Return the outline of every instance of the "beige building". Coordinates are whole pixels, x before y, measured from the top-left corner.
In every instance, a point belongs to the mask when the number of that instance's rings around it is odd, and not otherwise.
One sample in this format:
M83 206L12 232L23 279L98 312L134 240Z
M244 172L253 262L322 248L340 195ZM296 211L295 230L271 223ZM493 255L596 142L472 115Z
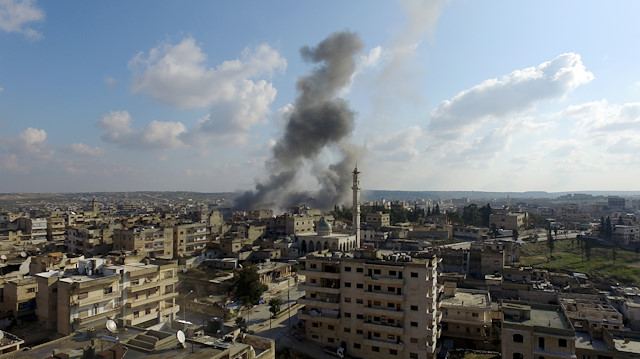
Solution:
M440 305L442 313L442 337L453 340L453 348L489 349L492 331L492 303L488 291L456 288L456 282L445 282L444 287L444 296Z
M498 212L490 215L490 225L495 225L497 229L518 230L524 229L526 218L526 213L522 213L508 212L502 213Z
M66 220L61 217L47 217L47 240L52 241L63 241L65 238L66 224Z
M67 230L67 244L68 252L70 253L86 255L98 255L108 253L113 247L113 229L109 228L78 227L72 227Z
M518 302L504 301L501 306L504 317L502 325L501 341L502 349L502 358L515 359L575 359L575 344L576 338L574 328L570 322L558 306Z
M192 223L188 224L182 224L173 227L173 245L174 257L188 256L192 256L199 253L205 249L207 244L209 241L210 231L208 226L204 223Z
M438 324L441 318L437 297L439 292L437 267L438 259L435 255L420 259L397 255L383 257L379 251L358 250L353 257L341 257L342 253L307 256L304 272L305 282L298 287L307 293L297 302L306 306L299 316L304 322L306 337L321 345L344 350L345 355L363 358L434 358L436 354L436 342L439 336Z
M38 289L36 279L30 276L22 278L17 278L6 281L2 286L0 296L1 300L0 307L4 311L11 314L12 317L17 320L31 320L36 314L36 295Z
M129 229L118 229L114 230L113 239L113 249L131 251L146 252L149 257L154 258L173 259L173 228L152 227L137 227Z
M163 264L144 264L140 263L120 265L107 264L103 259L92 259L79 262L77 271L50 271L37 274L40 294L37 298L38 304L38 319L49 329L55 329L59 334L67 335L80 328L104 326L107 319L116 319L123 325L134 326L146 323L153 324L174 320L179 308L176 304L177 265L173 263Z
M365 217L365 220L366 224L375 228L384 227L390 226L390 214L388 213L377 212L373 213L367 213Z

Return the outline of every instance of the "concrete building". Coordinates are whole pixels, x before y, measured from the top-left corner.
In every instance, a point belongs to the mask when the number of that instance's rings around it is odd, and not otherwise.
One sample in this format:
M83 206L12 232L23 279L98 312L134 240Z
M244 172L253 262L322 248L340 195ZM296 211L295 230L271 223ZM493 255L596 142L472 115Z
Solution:
M507 301L502 301L501 308L504 316L501 336L502 358L525 359L569 359L576 358L575 351L575 332L574 328L559 306Z
M64 241L65 237L66 225L66 220L61 217L46 217L47 225L47 240L52 241Z
M48 329L56 329L59 334L67 335L79 328L104 326L107 319L117 319L123 325L133 326L145 323L154 324L173 320L178 312L179 307L176 303L177 292L174 288L178 280L176 263L157 264L144 264L140 263L120 265L107 264L103 259L80 260L77 270L43 272L36 275L39 292L43 292L36 299L43 310L38 311L38 318Z
M503 213L499 212L490 214L490 226L494 224L497 229L520 230L524 229L526 218L526 213L502 212Z
M360 218L361 220L360 197L360 187L359 174L362 173L358 171L357 164L353 172L353 183L352 187L353 195L353 205L352 209L353 215L352 224L354 231L356 242L358 247L362 247L362 243L360 233L361 228Z
M94 256L106 254L113 249L113 229L109 228L89 227L76 226L74 227L70 227L67 231L67 247L69 253L80 254L87 256Z
M602 331L602 329L607 329L620 330L624 329L623 316L612 306L606 303L596 295L582 294L560 293L558 299L565 314L577 331Z
M173 228L155 227L137 227L129 229L118 229L114 230L113 241L113 249L117 250L136 251L140 252L145 251L150 258L173 259Z
M17 278L6 281L2 286L2 293L0 293L1 300L0 307L5 312L10 313L13 318L20 321L23 320L32 320L36 314L36 295L38 289L36 279L30 276L22 278Z
M376 212L374 213L367 213L365 217L365 221L367 225L372 227L375 228L386 227L390 225L390 214L388 213Z
M444 297L441 302L440 306L442 314L442 340L451 340L452 348L486 349L490 349L490 342L492 331L492 302L488 291L465 289L458 289L455 282L445 282L444 287Z
M210 231L208 226L204 223L192 223L188 224L182 224L174 226L173 231L173 249L174 257L192 256L204 250L209 241Z
M302 274L307 278L299 287L307 292L298 302L307 306L298 317L304 321L305 334L307 338L321 345L343 350L346 355L363 358L435 358L439 332L438 325L441 319L438 300L439 287L437 283L438 258L433 254L419 259L396 255L383 257L379 251L360 249L351 257L343 257L341 253L307 256Z

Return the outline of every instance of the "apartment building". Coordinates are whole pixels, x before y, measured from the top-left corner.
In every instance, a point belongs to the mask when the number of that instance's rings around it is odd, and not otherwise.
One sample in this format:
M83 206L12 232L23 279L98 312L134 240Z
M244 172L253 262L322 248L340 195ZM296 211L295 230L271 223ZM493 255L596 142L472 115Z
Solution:
M67 232L67 244L68 252L70 253L86 255L95 255L106 254L113 249L113 228L83 227L70 227Z
M61 217L46 217L47 229L47 240L52 241L63 241L65 238L66 224L66 220Z
M17 220L18 228L29 235L29 240L47 240L47 222L46 218L30 218L22 217Z
M182 224L174 226L173 231L173 247L174 257L192 256L205 249L209 240L210 232L209 227L204 223L191 223L187 224Z
M574 328L559 306L507 301L502 301L501 308L504 316L501 336L502 358L525 359L575 359L576 336Z
M307 293L297 302L306 306L299 316L304 322L306 338L325 346L333 347L352 357L383 358L434 358L436 354L436 342L439 335L438 325L441 319L438 300L439 287L437 283L438 258L433 254L420 259L397 255L383 256L376 250L358 250L352 257L339 253L307 256L303 273L306 277L305 282L298 287Z
M468 289L461 289L457 287L455 282L445 282L444 287L444 297L441 302L442 322L442 337L453 341L453 348L490 349L490 342L492 335L492 302L488 291Z
M560 293L558 299L564 312L576 330L585 331L594 330L599 331L606 329L620 330L624 329L623 316L612 306L608 304L597 295L569 293Z
M0 296L0 307L5 313L10 313L13 318L17 320L31 320L36 314L36 294L38 289L36 279L30 276L28 276L21 278L15 278L7 281L2 284Z
M113 249L131 251L146 252L148 256L152 258L173 259L173 228L157 227L151 226L149 227L136 227L129 229L115 229L113 236Z
M383 213L379 211L378 212L372 213L367 213L365 217L365 221L367 225L372 227L375 228L385 227L390 225L390 214L388 213Z
M490 225L495 225L495 227L499 229L516 230L520 230L524 228L527 215L526 213L504 212L499 212L497 213L492 213L490 216Z
M105 260L97 258L79 262L76 270L42 272L36 275L39 294L36 298L39 309L37 313L39 321L49 329L55 329L58 333L66 335L81 328L103 326L107 319L118 319L122 325L135 326L145 323L154 324L173 320L180 309L176 304L177 264L168 262L164 264L146 264L140 263L119 265L109 264Z

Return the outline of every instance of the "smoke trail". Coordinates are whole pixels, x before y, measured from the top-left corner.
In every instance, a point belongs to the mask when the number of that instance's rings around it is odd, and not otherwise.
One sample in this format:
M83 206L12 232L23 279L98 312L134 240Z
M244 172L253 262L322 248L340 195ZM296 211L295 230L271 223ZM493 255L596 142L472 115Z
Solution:
M297 86L299 94L285 128L285 132L273 148L273 155L268 165L270 172L269 180L265 183L258 183L254 191L247 191L236 200L235 208L244 209L269 207L284 208L304 202L313 206L325 209L329 208L343 199L348 192L351 179L349 169L354 167L357 153L346 141L353 131L355 114L349 107L347 101L336 97L338 92L348 84L356 68L354 56L363 49L363 44L356 34L345 31L333 33L314 48L304 47L300 50L303 60L320 65L309 75L298 79ZM320 190L313 194L295 191L292 187L298 171L306 163L311 163L316 177L321 186ZM317 159L318 154L327 147L335 148L341 155L341 161L325 169Z

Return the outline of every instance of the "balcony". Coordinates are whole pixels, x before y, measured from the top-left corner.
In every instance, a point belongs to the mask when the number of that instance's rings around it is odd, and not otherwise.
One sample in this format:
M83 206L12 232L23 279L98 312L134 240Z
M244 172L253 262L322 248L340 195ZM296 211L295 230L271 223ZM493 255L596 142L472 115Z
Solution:
M178 293L167 293L169 294L159 295L155 295L144 299L140 299L128 298L126 306L129 308L133 308L160 301L166 300L168 299L177 297Z
M389 308L370 306L364 306L363 314L367 315L389 317L395 319L404 319L404 310L398 310L395 308Z
M305 276L315 278L337 279L340 279L340 273L326 272L322 271L318 269L303 269L305 270L300 270L298 273Z
M324 308L328 309L339 310L340 306L339 300L332 300L328 298L319 298L313 299L302 297L297 300L298 304L307 305Z
M311 314L312 311L308 310L302 310L298 315L298 319L311 320L331 324L337 324L340 318L340 314L333 314L323 313L315 311L315 315Z
M112 292L112 293L102 295L92 296L82 299L78 299L74 300L71 302L71 306L79 306L79 307L98 303L111 300L111 299L119 297L120 293L116 292Z
M386 301L390 301L393 302L398 301L398 300L403 298L402 294L396 294L396 292L373 291L371 291L365 290L365 293L366 299Z
M404 279L393 276L374 275L369 276L367 274L364 278L364 284L374 284L389 285L402 286L404 283Z
M382 340L370 339L364 339L363 342L366 345L370 346L374 346L397 350L400 351L404 350L404 343L402 342L397 343L395 342L390 342Z
M148 314L142 315L136 318L133 318L133 315L129 314L127 317L126 321L127 325L134 326L151 320L158 319L158 313L156 310L152 310L150 314Z
M365 321L363 325L363 329L366 330L385 333L387 334L402 335L404 332L404 328L401 326L399 326L381 323L382 322Z
M320 286L316 284L313 284L305 283L303 284L299 284L298 286L299 290L303 290L308 292L312 292L332 294L336 294L336 295L340 294L340 289L338 288L333 288Z
M177 316L178 313L180 309L180 307L176 305L177 306L174 306L163 309L160 310L160 316L164 316L171 315Z
M147 283L135 285L130 285L127 289L127 293L131 293L152 288L159 287L163 284L171 284L169 283L164 283L160 281L152 281Z
M112 308L114 309L106 310L104 311L96 314L92 314L87 316L83 318L78 318L77 320L81 325L85 325L89 323L92 323L97 321L102 320L107 317L111 317L119 313L120 308Z

